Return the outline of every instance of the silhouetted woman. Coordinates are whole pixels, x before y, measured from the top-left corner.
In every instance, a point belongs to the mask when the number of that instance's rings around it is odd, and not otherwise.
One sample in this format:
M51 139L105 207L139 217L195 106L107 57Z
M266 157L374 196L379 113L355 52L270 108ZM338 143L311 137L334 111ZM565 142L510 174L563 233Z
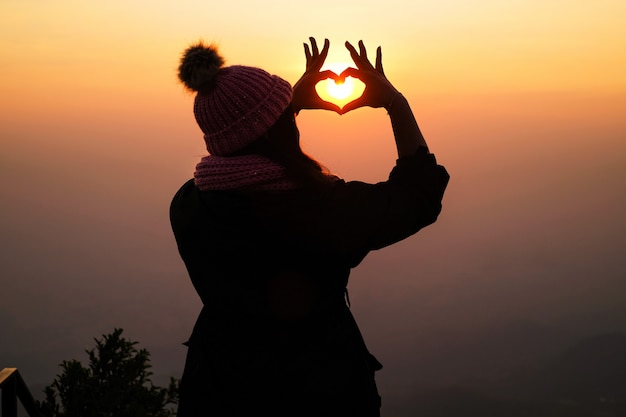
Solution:
M369 252L402 240L435 221L441 209L441 201L449 176L430 154L406 99L392 86L383 73L380 47L373 67L361 41L358 52L349 42L345 44L357 68L348 68L339 78L350 76L360 79L366 86L362 97L342 108L321 100L314 89L319 80L338 77L321 69L330 47L327 39L321 53L312 37L310 46L305 43L306 71L292 89L288 82L261 69L244 66L226 66L215 48L200 43L185 50L178 73L186 87L196 92L194 112L210 155L201 159L192 178L181 187L171 203L171 222L178 248L203 307L187 345L189 349L181 383L178 416L271 416L276 417L379 416L380 402L373 375L382 365L369 353L349 308L346 298L349 273ZM386 109L390 117L399 157L387 181L375 184L337 179L301 151L295 117L303 109L326 109L341 113L365 106Z

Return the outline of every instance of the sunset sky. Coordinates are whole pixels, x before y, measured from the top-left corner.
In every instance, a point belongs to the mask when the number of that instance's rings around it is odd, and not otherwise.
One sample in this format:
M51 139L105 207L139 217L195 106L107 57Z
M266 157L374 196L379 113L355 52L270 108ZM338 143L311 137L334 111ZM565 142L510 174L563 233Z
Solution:
M439 221L406 241L373 254L352 273L351 290L352 309L372 350L386 366L381 376L382 393L397 387L402 365L396 358L410 355L421 334L438 334L526 320L586 333L626 329L626 4L623 0L443 1L400 0L295 2L291 1L68 1L1 0L0 5L0 353L0 367L19 367L29 384L50 384L62 360L80 356L95 337L119 327L154 353L155 374L176 375L181 372L185 351L180 345L189 334L201 306L177 253L168 218L169 201L206 151L192 112L193 98L175 78L181 51L199 38L218 44L228 64L256 65L295 83L304 69L303 43L311 36L330 39L329 68L351 65L343 42L363 39L372 57L381 44L386 75L409 100L432 151L452 175ZM303 148L343 178L383 181L396 160L388 117L384 110L360 109L343 116L320 111L302 112L298 118Z

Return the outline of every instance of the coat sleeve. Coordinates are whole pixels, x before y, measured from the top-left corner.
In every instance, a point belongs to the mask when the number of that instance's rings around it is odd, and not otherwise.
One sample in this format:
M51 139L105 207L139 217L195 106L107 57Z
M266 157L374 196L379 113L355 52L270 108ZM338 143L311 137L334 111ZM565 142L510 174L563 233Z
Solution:
M362 252L382 248L409 237L425 227L435 222L442 208L442 199L450 177L445 168L438 164L433 154L428 153L425 148L420 148L414 156L398 160L387 181L374 184L368 184L356 181L343 183L334 188L332 199L334 219L330 222L335 228L328 233L343 252Z

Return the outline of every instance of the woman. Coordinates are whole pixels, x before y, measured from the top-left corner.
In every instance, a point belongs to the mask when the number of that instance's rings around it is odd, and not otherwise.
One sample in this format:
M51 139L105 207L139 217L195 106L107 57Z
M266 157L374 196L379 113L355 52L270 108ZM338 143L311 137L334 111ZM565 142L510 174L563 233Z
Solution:
M380 416L380 402L373 374L382 365L369 353L349 309L346 289L351 268L355 268L370 251L396 243L435 221L441 209L441 202L449 176L430 154L406 99L392 86L383 73L380 47L373 67L361 41L358 52L349 42L345 44L357 68L346 69L340 76L321 70L330 45L327 39L320 53L313 37L310 47L305 43L306 71L293 88L285 81L260 69L242 66L226 66L214 47L197 44L184 51L178 74L185 86L196 92L194 112L210 154L199 161L193 179L184 184L171 202L171 222L180 253L204 306L187 344L189 348L180 388L179 416L360 416ZM342 113L366 106L388 110L399 156L388 180L377 184L343 181L329 174L301 151L295 117L302 109L325 109ZM359 78L366 86L362 96L342 109L319 98L314 87L321 79L350 77Z

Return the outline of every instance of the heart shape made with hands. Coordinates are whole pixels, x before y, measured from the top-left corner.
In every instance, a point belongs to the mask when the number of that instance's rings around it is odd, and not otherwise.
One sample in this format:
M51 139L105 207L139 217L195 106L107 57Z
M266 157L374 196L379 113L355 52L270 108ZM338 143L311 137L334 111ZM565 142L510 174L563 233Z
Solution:
M346 77L343 81L330 78L318 82L315 87L317 93L322 100L333 103L342 108L347 104L361 97L365 89L365 85L361 80L351 77Z

